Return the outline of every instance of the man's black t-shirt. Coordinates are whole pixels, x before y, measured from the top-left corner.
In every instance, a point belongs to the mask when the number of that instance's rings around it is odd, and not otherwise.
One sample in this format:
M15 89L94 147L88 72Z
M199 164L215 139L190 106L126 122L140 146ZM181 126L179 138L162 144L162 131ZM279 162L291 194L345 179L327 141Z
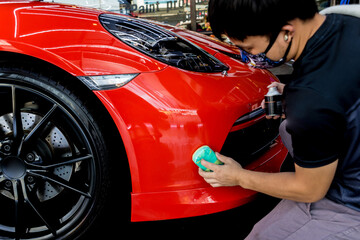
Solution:
M301 167L312 168L323 166L333 162L339 159L336 175L331 187L327 195L328 198L360 211L360 18L342 15L332 14L326 16L326 20L318 30L309 40L301 56L294 64L293 80L286 86L284 91L287 122L286 129L291 134L294 158L295 163Z

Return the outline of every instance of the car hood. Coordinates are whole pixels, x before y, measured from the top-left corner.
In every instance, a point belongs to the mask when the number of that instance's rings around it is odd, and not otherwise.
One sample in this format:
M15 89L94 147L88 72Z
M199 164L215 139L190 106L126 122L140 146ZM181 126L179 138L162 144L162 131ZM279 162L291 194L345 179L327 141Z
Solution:
M33 56L50 62L56 65L63 64L67 66L60 66L74 75L94 75L151 72L162 70L168 65L136 50L130 46L117 39L104 28L99 21L99 15L109 12L70 5L32 1L10 1L0 3L0 21L7 22L0 34L0 48L4 51L10 51L29 54ZM157 25L167 29L188 40L215 57L218 52L238 53L236 47L221 42L215 39L197 33L174 27L156 23ZM137 18L137 21L146 21ZM127 18L132 19L128 16L121 15Z

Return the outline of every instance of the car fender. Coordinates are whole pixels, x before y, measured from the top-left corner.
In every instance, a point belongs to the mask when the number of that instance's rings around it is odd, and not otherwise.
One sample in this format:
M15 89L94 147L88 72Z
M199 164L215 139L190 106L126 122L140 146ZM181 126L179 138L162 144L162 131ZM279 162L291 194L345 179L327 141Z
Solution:
M60 68L69 73L75 76L77 75L80 76L84 75L85 73L83 70L71 62L51 52L45 50L41 48L31 45L19 42L10 41L4 40L0 40L0 52L6 52L22 54L28 56L30 56L42 60Z
M42 5L38 2L30 2L24 7L15 3L5 6L11 10L0 8L0 22L7 22L0 33L0 50L9 52L22 53L43 60L63 69L75 76L108 75L159 71L168 65L155 60L148 56L138 52L117 39L103 28L100 23L98 17L103 12L73 6L53 4Z

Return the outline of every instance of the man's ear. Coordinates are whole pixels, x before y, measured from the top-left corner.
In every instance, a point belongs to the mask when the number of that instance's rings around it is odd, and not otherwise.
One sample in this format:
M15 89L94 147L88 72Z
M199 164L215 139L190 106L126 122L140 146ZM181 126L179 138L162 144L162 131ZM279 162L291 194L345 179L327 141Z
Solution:
M289 24L283 26L281 30L286 32L287 36L288 34L289 39L292 39L294 35L295 31L295 29L293 25L289 23Z

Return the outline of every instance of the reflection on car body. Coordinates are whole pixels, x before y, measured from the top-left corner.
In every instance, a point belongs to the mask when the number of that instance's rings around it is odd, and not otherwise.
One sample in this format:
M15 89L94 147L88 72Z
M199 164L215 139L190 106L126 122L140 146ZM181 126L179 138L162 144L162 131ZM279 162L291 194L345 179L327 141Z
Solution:
M0 219L0 239L72 239L84 233L97 217L109 207L117 214L118 220L146 221L190 217L226 210L252 201L256 193L237 187L212 188L198 174L198 169L191 159L192 153L200 146L205 144L240 161L246 168L261 171L278 171L287 153L274 126L265 119L260 104L269 84L278 79L268 71L250 68L234 58L222 52L237 54L237 48L202 35L178 28L97 10L65 5L31 1L0 2L0 20L7 23L0 33L0 92L2 103L0 118L0 199L3 209ZM110 194L116 192L116 206L107 206ZM119 210L131 210L130 216Z

